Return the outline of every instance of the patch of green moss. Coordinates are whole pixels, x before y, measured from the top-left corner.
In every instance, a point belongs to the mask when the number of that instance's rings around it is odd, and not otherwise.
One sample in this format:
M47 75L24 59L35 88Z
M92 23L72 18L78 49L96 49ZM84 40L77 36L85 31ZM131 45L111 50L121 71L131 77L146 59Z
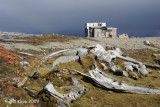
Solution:
M11 70L7 67L2 67L2 71L8 71Z

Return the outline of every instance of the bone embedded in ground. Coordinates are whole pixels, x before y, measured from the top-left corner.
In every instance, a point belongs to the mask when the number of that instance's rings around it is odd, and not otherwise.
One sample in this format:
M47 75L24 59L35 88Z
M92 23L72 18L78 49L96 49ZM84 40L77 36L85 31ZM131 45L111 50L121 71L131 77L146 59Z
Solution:
M77 99L77 98L81 97L84 93L88 91L88 89L79 83L77 79L73 77L72 78L73 86L69 86L72 88L72 91L66 94L62 94L56 91L52 83L50 82L46 85L44 89L48 91L54 95L55 95L61 98L67 98L67 101L70 102Z

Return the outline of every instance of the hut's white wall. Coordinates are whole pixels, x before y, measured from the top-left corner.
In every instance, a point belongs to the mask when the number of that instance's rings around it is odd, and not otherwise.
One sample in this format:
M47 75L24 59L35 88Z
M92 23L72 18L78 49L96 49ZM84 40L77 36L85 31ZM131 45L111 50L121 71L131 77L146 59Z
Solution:
M113 37L117 37L117 28L109 27L107 27L107 29L112 31L113 35Z
M112 33L114 35L111 37L117 37L117 28L114 28L110 27L106 28L106 23L104 22L100 22L102 23L86 23L85 30L85 36L88 37L108 37L108 34Z

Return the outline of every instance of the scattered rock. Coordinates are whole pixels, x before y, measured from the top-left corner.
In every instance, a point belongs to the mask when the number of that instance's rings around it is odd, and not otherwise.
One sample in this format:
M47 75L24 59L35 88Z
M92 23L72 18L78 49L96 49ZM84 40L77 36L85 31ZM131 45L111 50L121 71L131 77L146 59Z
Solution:
M160 54L153 54L152 56L156 57L160 57Z
M160 65L160 59L157 59L156 62L157 63Z
M110 45L106 45L106 49L112 49L112 50L116 48L115 46Z
M20 64L22 69L24 69L26 71L29 66L30 68L30 63L25 61L21 61Z
M145 40L144 42L146 45L150 45L150 44L149 40Z
M26 81L27 81L28 77L24 77L23 79L19 81L19 83L15 86L19 87L22 87Z
M13 89L12 86L9 86L7 93L8 91L8 93L12 93Z
M7 100L5 100L5 102L10 104L15 103L16 103L16 99L13 97Z
M29 77L32 78L37 79L39 76L39 64L36 69L31 73Z
M30 96L35 99L39 97L29 89L27 87L23 87L23 88L29 95Z
M17 56L21 59L24 60L24 57L20 56Z

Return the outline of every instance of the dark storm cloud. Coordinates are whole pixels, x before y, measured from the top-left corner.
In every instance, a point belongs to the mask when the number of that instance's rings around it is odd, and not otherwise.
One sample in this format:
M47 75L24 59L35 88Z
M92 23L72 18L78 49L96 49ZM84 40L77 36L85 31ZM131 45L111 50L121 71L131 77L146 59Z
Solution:
M0 30L7 31L11 31L31 33L55 33L71 35L79 35L84 36L84 24L87 22L107 22L107 26L119 27L118 32L121 33L127 33L133 36L159 36L160 28L160 8L159 3L160 5L160 0L78 0L23 0L1 0L0 7Z

